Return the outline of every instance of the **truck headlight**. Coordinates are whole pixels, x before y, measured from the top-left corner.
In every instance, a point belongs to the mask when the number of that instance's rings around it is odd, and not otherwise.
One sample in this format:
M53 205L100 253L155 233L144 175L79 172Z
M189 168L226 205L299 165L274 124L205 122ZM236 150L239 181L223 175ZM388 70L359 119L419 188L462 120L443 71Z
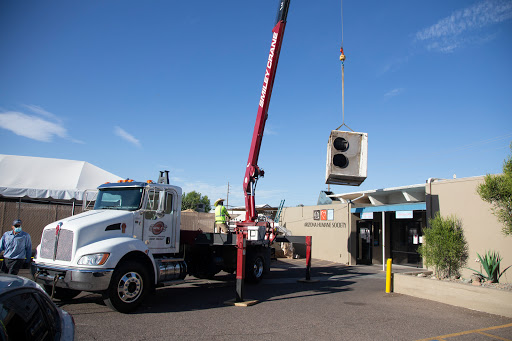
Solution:
M107 260L110 254L108 253L96 253L98 254L93 254L85 255L80 258L78 262L78 265L103 265Z

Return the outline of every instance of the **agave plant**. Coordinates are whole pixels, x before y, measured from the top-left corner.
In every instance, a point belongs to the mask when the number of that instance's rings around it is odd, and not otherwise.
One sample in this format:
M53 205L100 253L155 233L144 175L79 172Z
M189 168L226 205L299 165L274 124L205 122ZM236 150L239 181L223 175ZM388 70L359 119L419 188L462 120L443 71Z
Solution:
M468 268L485 279L494 283L498 283L500 278L512 265L500 272L500 265L502 258L498 252L494 252L488 251L482 258L477 252L478 259L481 264L484 271L485 275L481 272L470 268Z

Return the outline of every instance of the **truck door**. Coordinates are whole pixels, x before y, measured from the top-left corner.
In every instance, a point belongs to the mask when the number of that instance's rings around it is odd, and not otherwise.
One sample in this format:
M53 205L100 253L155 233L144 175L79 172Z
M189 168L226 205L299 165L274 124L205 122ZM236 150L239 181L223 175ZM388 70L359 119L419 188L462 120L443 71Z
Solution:
M143 240L148 246L152 253L162 253L175 252L176 228L176 219L174 219L174 209L177 199L177 193L171 189L162 189L154 187L148 189L148 194L146 198L145 210L143 222Z

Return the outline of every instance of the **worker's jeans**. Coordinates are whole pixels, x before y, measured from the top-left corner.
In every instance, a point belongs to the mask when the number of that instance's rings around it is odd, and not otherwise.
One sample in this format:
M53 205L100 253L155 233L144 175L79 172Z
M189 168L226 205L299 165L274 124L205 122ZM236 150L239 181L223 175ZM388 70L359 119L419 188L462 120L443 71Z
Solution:
M10 259L4 258L4 260L2 264L2 272L9 274L17 275L22 266L25 261L25 259Z

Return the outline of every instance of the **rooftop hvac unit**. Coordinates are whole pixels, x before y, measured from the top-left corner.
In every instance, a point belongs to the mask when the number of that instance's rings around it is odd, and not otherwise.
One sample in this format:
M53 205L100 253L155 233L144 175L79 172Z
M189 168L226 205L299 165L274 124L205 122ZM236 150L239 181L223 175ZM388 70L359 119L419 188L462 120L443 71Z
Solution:
M358 186L367 178L367 160L368 138L366 133L333 130L330 135L327 146L326 179L326 184L345 185Z

